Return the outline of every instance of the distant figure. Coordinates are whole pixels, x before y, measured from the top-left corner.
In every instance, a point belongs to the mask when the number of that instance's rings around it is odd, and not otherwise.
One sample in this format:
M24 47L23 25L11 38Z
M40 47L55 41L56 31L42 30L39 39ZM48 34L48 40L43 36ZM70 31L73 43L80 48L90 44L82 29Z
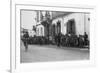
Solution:
M60 42L61 39L61 35L62 34L58 33L57 40L57 46L60 46L61 42L60 44L61 40Z
M57 46L57 34L55 34L54 40L55 38L55 43Z
M28 32L24 32L26 33L23 35L24 40L23 40L25 48L25 51L29 50L28 49L28 40L29 36Z
M87 44L88 40L88 36L86 32L84 34L84 39L85 45L88 45L88 42Z
M71 36L70 31L67 36L67 46L69 46L70 48L71 44Z
M83 46L83 40L82 35L79 34L78 41L78 46L82 48Z

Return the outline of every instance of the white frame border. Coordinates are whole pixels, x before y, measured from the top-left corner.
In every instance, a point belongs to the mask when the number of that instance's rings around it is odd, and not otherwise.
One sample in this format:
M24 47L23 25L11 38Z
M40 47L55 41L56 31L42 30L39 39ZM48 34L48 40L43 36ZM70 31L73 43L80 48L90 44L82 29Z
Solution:
M25 9L29 7L30 10L30 7L34 7L34 6L39 8L41 9L37 9L37 10L44 10L45 6L48 10L48 8L51 8L52 11L54 7L55 8L57 7L57 8L59 12L59 7L61 10L68 8L66 9L71 9L71 11L74 10L81 12L83 11L84 12L90 12L91 14L90 32L90 36L91 36L90 40L93 40L89 43L93 45L90 45L90 48L95 48L95 42L94 44L95 40L94 38L95 34L94 36L95 30L95 25L94 27L95 21L95 7L85 7L81 6L77 7L76 5L63 6L65 7L61 6L48 6L39 5L25 4L27 6L24 6L24 4L18 4L12 3L11 14L11 72L18 72L23 71L21 72L26 71L32 71L33 69L36 70L41 69L39 70L46 69L54 69L55 67L55 69L59 68L57 69L66 68L73 68L71 67L76 68L77 66L77 68L81 67L94 66L95 64L95 52L97 52L93 49L91 50L90 59L89 61L78 61L72 62L68 61L58 62L51 62L47 63L49 62L41 63L26 64L22 64L18 63L20 62L19 60L20 56L19 58L20 54L19 49L16 50L16 47L16 46L21 45L14 39L21 38L15 35L20 33L17 31L21 30L19 28L20 25L16 25L18 21L18 15L19 15L17 11L16 13L17 9L19 11L19 10L24 8ZM16 7L16 6L20 6L17 8ZM41 8L41 7L44 8L42 9ZM16 51L17 51L17 53L15 52ZM55 11L55 9L53 10ZM49 68L48 66L49 64Z

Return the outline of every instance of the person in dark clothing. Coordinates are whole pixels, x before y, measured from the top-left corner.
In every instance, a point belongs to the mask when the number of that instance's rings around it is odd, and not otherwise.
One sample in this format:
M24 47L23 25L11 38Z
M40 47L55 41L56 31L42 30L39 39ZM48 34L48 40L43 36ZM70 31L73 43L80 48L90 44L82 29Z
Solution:
M29 50L28 49L28 41L29 35L27 31L23 36L24 40L23 40L25 48L25 51Z
M57 40L57 46L60 46L61 35L62 34L58 33Z
M88 37L88 36L85 31L84 35L84 39L85 45L87 45Z
M82 36L82 35L79 35L78 40L78 45L81 49L83 46L84 39L83 41Z

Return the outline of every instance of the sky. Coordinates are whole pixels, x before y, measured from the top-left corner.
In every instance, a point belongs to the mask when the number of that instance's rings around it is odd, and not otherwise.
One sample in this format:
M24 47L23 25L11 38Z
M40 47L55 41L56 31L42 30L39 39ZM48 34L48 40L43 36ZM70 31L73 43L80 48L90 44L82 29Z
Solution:
M34 11L22 10L21 13L21 26L22 28L31 30L33 25L36 25L36 11Z

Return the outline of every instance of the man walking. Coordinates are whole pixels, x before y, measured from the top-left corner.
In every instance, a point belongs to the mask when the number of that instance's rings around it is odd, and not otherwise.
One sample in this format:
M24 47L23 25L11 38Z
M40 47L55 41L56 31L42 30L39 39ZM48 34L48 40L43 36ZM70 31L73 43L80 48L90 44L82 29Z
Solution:
M28 32L24 32L26 33L23 35L24 40L23 40L25 48L25 51L29 50L28 49L28 40L29 36Z

